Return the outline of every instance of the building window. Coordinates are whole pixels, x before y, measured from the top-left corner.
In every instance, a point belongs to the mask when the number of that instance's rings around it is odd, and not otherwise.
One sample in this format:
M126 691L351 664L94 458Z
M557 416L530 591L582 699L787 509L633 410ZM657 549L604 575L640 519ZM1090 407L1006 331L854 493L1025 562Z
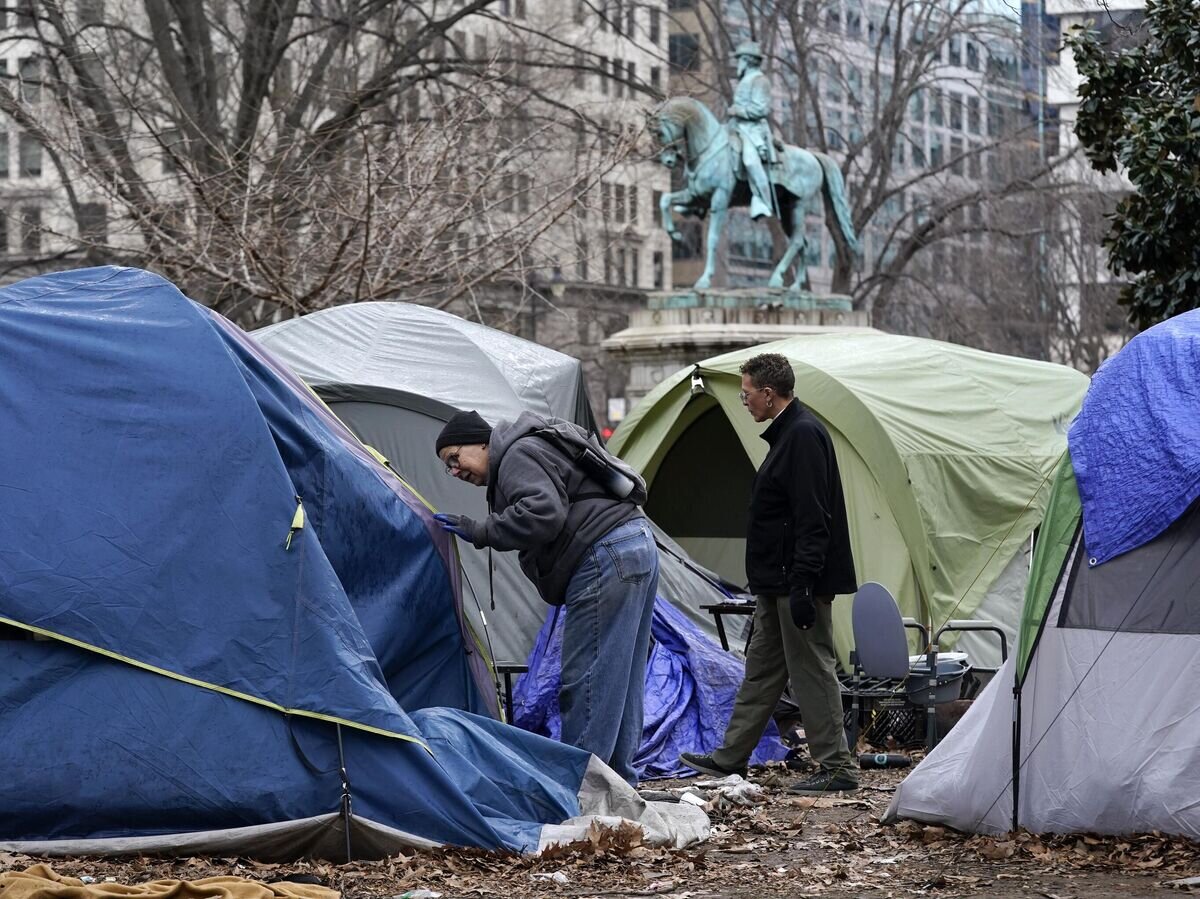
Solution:
M618 223L624 223L626 218L625 213L626 209L625 202L625 198L626 190L624 185L618 184L613 186L613 191L614 221Z
M616 260L616 271L619 286L627 286L627 254L624 248L617 249Z
M635 34L636 26L636 3L630 0L626 16L626 35L632 38Z
M949 56L948 61L951 66L961 67L963 63L962 56L962 40L960 36L956 35L950 38L948 44L948 50Z
M649 11L649 31L648 36L649 42L656 47L661 41L661 16L659 8L651 8Z
M655 251L652 256L653 278L653 289L660 290L664 288L665 280L665 263L664 254L659 251Z
M21 214L21 249L24 254L33 255L41 253L42 235L42 220L40 207L22 207Z
M924 92L920 88L912 92L909 102L909 114L911 119L917 124L924 124L925 118L925 111Z
M982 179L982 167L980 145L976 143L969 145L970 154L967 159L967 173L969 177L977 181Z
M929 101L929 120L930 124L940 126L945 124L944 113L943 96L942 91L938 89L931 90Z
M94 244L105 244L108 238L107 223L107 206L102 203L89 202L80 204L78 221L80 238L86 242Z
M856 3L852 2L847 5L845 13L845 32L848 37L855 38L861 38L862 34L862 8Z
M576 88L580 88L584 87L585 79L584 69L586 64L584 54L582 50L576 49L574 52L574 61L573 84Z
M698 36L691 34L671 34L669 38L669 62L672 68L681 71L690 71L698 68L699 56L699 41Z
M577 270L578 276L581 281L587 281L589 278L589 257L588 244L585 239L579 239L577 243Z
M650 85L655 91L661 93L662 87L661 68L656 66L650 68Z
M515 18L523 21L526 17L526 0L515 0L514 7Z
M636 63L631 61L626 63L626 78L627 80L626 91L631 98L634 94L634 87L637 83Z
M962 131L964 126L963 111L963 95L954 92L950 92L947 97L949 105L949 122L951 130Z
M695 0L668 0L668 10L681 10L690 9L695 6Z
M662 220L661 203L663 192L656 190L652 190L652 212L654 225L661 228L663 224Z
M588 0L577 0L575 7L574 20L576 24L583 24L586 20L586 15L588 7Z
M19 177L28 178L40 177L42 173L42 148L40 144L32 135L22 132L19 137Z
M970 132L977 135L981 133L981 106L979 97L969 97L967 100L967 125Z
M927 162L925 144L925 130L922 128L915 128L912 130L911 157L912 164L914 168L926 168Z
M980 60L979 46L973 41L968 41L966 47L966 53L967 67L974 71L979 71L981 67Z
M77 17L80 25L85 26L102 24L104 17L104 0L78 0L77 7Z
M959 137L952 137L950 141L950 154L951 152L950 164L951 172L955 175L964 175L963 158L964 143Z
M637 226L639 222L639 190L637 186L633 185L628 188L628 216L630 224Z
M19 82L18 86L19 98L26 103L36 103L40 100L41 77L41 61L39 57L25 57L19 61Z
M630 285L636 288L640 286L640 252L635 248L630 250Z
M933 131L930 136L929 160L930 166L934 169L938 169L942 167L945 161L944 155L943 140L941 132Z
M599 84L601 94L608 95L609 90L608 81L608 61L607 57L601 56L599 58L598 67L600 71Z
M601 217L603 222L608 223L612 217L612 186L606 182L601 182L600 186L601 200Z
M625 85L623 80L624 70L623 64L620 60L613 58L611 62L612 77L614 82L613 92L615 97L623 97Z
M832 33L840 33L841 27L840 5L836 1L831 3L826 12L825 26L826 30Z
M7 130L0 130L0 179L9 179L9 136Z
M607 284L611 284L613 280L613 257L611 248L606 248L604 255L604 274L603 283Z
M16 7L16 24L17 28L32 28L34 24L34 0L18 0Z

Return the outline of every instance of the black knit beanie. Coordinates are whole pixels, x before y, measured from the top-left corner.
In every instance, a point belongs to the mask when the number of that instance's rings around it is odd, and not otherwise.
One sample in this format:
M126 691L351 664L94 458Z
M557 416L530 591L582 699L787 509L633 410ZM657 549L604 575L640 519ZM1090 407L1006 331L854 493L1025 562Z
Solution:
M475 411L455 413L443 427L436 440L435 451L440 454L441 450L448 446L485 444L489 442L492 431L492 427Z

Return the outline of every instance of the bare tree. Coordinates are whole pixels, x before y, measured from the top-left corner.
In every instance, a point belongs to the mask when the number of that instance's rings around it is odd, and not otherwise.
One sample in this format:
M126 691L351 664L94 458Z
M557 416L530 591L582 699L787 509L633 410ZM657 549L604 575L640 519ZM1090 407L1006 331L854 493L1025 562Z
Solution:
M527 280L576 248L553 234L579 213L579 200L608 171L628 158L638 135L562 103L555 89L586 72L615 77L602 61L578 54L543 26L515 16L498 0L129 0L107 3L40 0L27 3L8 39L30 64L0 84L0 109L22 129L22 156L50 159L63 209L40 224L75 258L132 263L161 271L199 299L247 325L348 300L396 296L447 303L496 278ZM629 83L630 96L648 86Z

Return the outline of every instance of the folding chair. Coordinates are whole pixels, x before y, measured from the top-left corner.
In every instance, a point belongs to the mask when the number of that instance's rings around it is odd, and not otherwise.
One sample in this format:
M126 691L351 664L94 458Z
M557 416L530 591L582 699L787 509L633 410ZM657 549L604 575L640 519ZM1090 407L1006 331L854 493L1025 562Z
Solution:
M995 631L1000 637L1003 657L1007 658L1007 641L1002 631L991 622L972 619L953 620L938 630L931 641L928 632L917 620L903 618L891 593L879 583L868 583L861 586L853 601L852 616L855 648L851 655L853 673L848 689L842 689L852 696L852 745L857 742L862 700L904 697L913 707L924 708L926 747L931 750L937 743L936 706L960 699L964 677L972 669L965 652L939 653L937 647L943 635L952 631L979 630ZM917 629L926 648L925 653L909 656L905 628Z

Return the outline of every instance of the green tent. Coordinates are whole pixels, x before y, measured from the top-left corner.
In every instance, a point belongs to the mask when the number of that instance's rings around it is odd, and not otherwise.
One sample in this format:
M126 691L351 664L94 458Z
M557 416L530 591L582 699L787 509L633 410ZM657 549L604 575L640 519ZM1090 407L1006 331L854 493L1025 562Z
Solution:
M739 399L741 363L755 354L774 351L790 358L796 373L798 398L825 422L833 438L845 486L859 582L878 581L895 593L904 613L938 627L950 618L991 617L1015 636L1028 567L1028 542L1044 514L1052 476L1065 448L1065 434L1089 384L1086 376L1063 366L988 353L937 341L869 332L800 336L714 357L667 378L631 412L614 435L609 446L645 475L650 490L646 511L697 560L737 583L742 583L747 500L755 469L768 448ZM984 635L970 635L970 651L978 664L999 665L999 651ZM835 631L844 657L851 645L849 603L835 604Z

